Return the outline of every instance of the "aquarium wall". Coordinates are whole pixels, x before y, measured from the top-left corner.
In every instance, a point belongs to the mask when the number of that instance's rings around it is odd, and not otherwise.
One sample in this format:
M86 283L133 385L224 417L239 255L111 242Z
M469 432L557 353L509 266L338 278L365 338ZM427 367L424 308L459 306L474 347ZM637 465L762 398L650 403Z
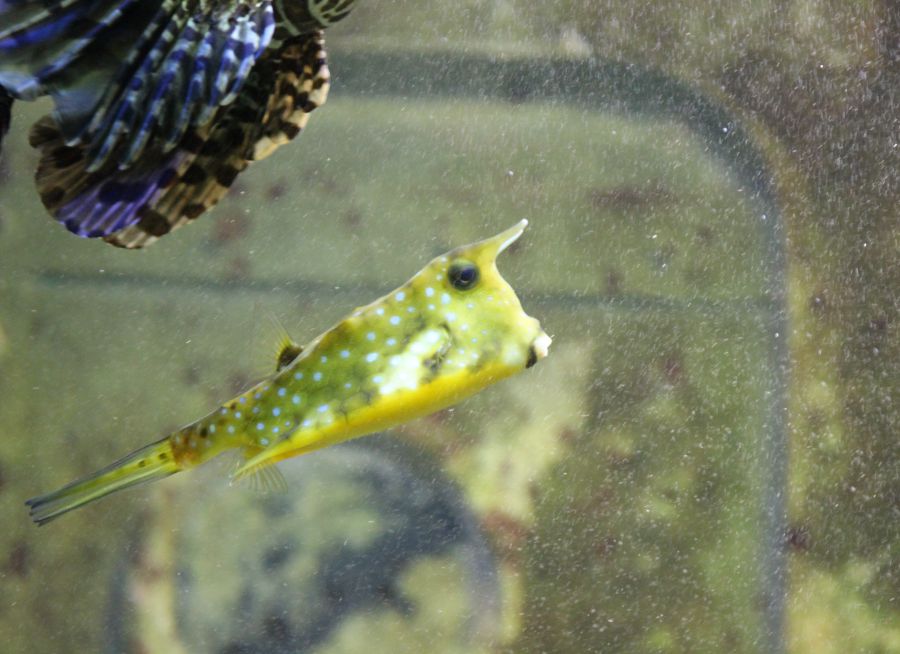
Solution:
M362 0L350 15L325 33L333 88L297 140L242 173L215 210L143 251L128 251L72 235L47 216L32 182L39 155L28 146L27 127L52 108L48 102L17 103L0 158L0 605L2 652L335 653L715 652L817 654L900 652L898 402L900 252L900 14L891 2L529 2L475 0L459 3ZM370 436L282 462L287 491L261 492L228 482L234 461L224 460L102 500L39 528L30 522L24 501L93 471L211 411L273 370L280 326L305 344L347 314L405 282L434 256L504 230L524 217L529 228L498 260L499 269L553 340L547 359L449 409Z

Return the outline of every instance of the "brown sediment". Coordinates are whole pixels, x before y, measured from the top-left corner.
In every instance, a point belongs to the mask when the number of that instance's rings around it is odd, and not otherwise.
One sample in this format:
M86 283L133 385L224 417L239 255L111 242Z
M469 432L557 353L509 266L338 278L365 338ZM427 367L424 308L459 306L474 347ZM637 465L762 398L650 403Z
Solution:
M4 570L7 573L19 577L27 577L29 570L30 551L26 542L21 540L14 544L8 555Z

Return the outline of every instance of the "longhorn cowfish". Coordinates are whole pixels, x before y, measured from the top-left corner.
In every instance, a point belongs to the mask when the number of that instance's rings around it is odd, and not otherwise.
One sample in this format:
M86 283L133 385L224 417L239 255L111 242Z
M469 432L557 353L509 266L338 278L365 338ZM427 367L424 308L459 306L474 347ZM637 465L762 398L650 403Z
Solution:
M286 339L278 350L275 373L207 415L156 442L139 449L98 472L53 492L27 501L33 521L41 524L120 489L165 477L203 463L228 450L238 450L240 463L232 478L249 478L267 487L283 484L273 464L344 440L369 434L447 407L504 378L530 367L547 355L551 340L537 320L524 313L517 295L496 269L496 257L521 235L528 222L524 220L496 236L437 257L401 287L354 312L303 348Z
M31 128L30 143L42 152L35 180L41 200L52 215L74 233L129 248L145 246L206 212L225 194L239 172L296 136L305 126L310 112L325 102L330 84L322 30L348 15L356 0L0 0L0 141L9 128L13 102L50 95L55 109Z

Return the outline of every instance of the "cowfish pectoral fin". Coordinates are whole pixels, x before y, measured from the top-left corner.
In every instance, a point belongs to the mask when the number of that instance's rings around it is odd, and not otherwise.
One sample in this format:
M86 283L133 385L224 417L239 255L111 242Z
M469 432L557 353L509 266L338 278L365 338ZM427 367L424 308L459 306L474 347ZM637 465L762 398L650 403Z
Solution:
M280 469L275 465L258 466L251 472L240 475L236 474L248 459L248 452L239 452L232 468L231 485L247 487L253 492L264 495L288 493L288 484Z

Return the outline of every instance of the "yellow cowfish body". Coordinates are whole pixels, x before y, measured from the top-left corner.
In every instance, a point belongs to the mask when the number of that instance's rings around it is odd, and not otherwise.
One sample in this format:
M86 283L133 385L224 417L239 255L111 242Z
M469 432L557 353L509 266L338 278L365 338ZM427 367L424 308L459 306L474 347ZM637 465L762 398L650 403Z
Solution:
M525 314L515 293L496 268L496 257L523 233L526 220L493 237L437 257L401 287L356 311L302 348L288 341L279 354L277 372L205 417L129 455L104 470L50 494L28 501L33 519L39 524L121 488L169 475L204 462L226 450L239 448L245 461L233 474L236 479L254 475L278 483L270 464L335 443L375 432L447 407L497 381L528 368L546 355L551 342L537 320Z

